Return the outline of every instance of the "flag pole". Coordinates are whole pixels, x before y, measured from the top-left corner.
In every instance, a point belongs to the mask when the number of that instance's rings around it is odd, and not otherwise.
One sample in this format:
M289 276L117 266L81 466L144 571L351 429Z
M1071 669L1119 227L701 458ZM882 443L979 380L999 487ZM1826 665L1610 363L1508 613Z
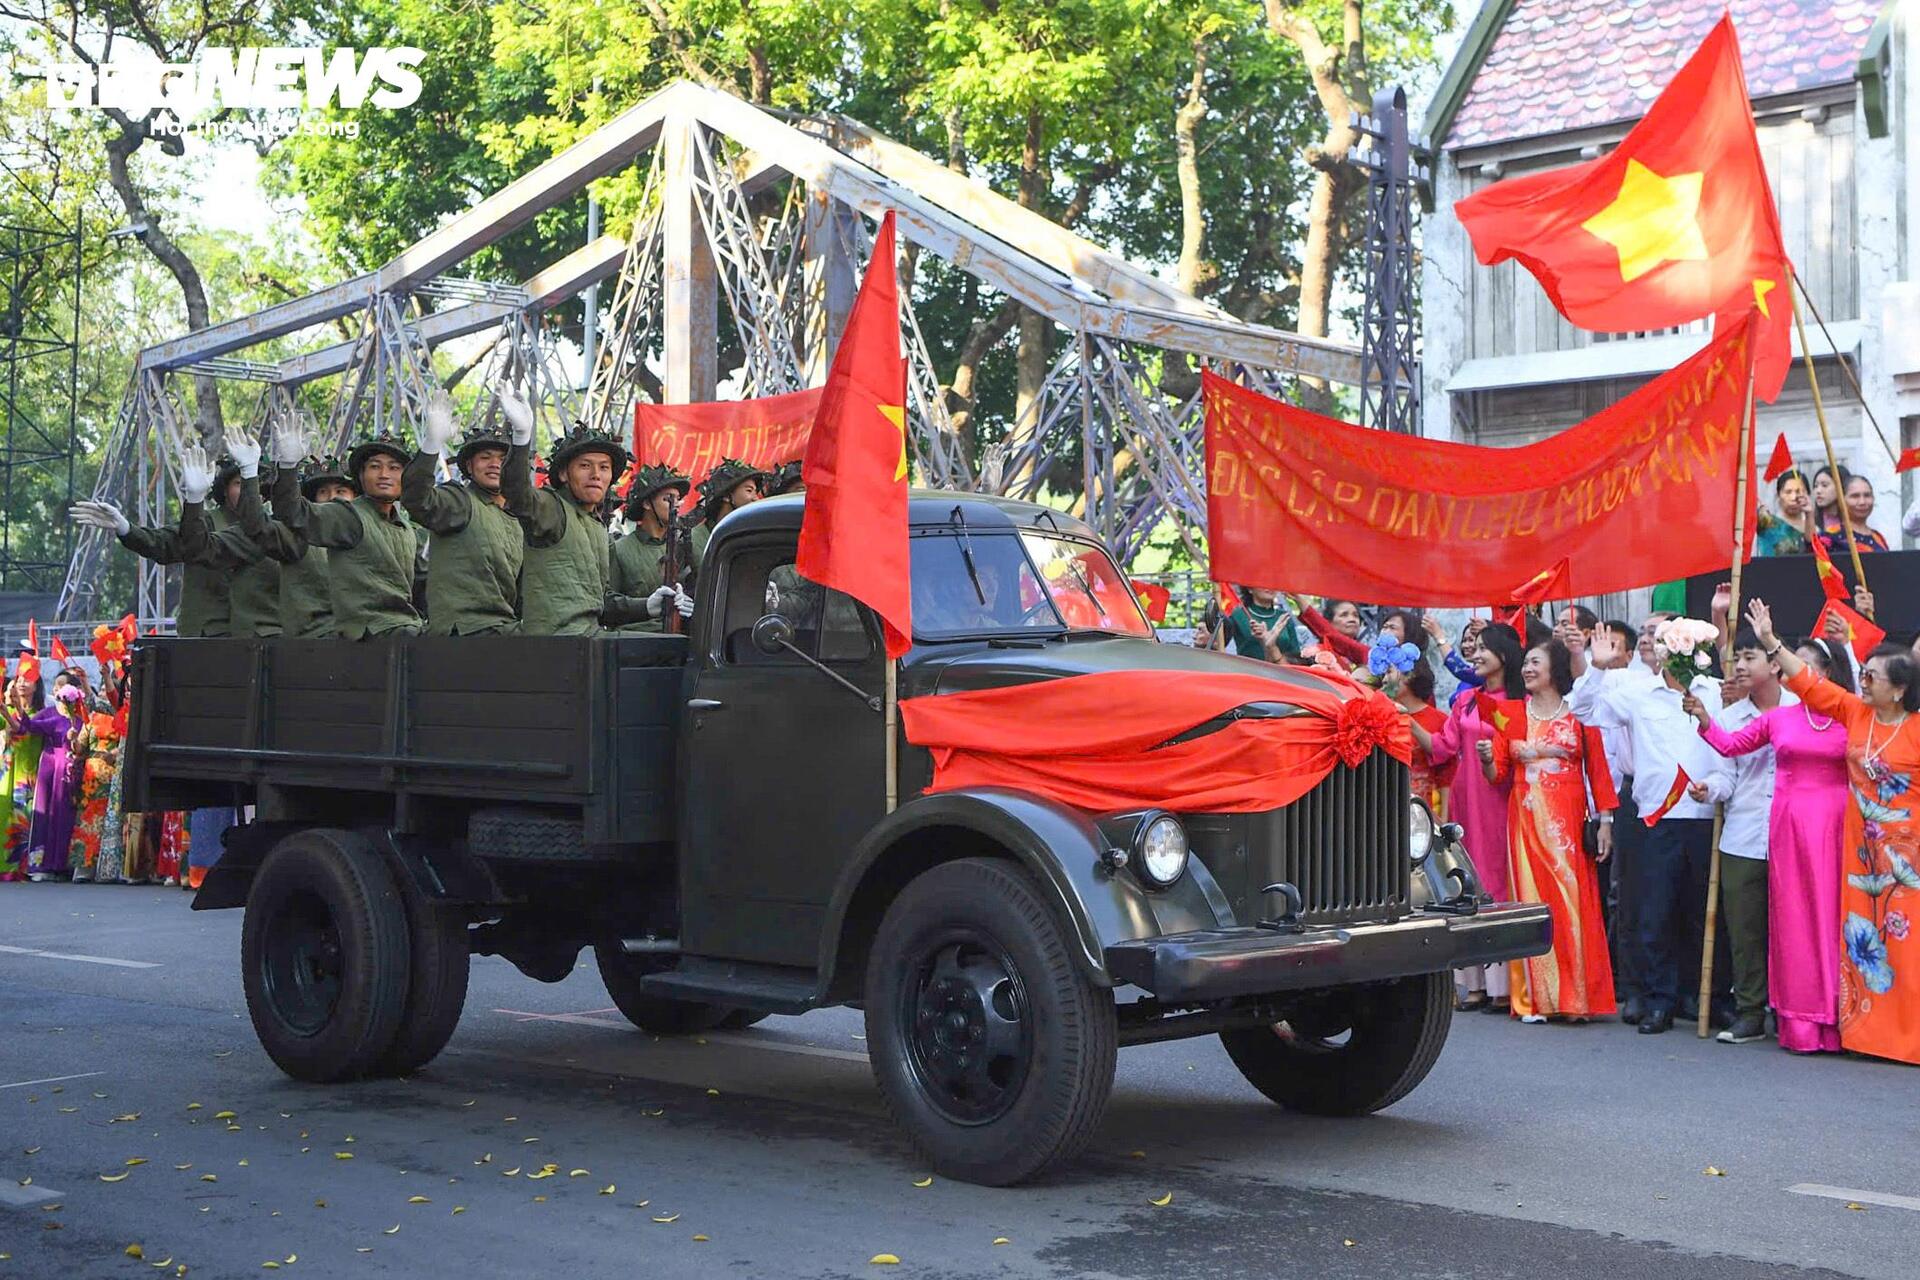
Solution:
M1796 298L1796 290L1789 289L1789 303L1811 389L1816 418L1820 429L1828 468L1836 487L1841 488L1838 505L1841 513L1847 547L1858 585L1865 586L1867 582L1850 518L1846 512L1843 487L1840 483L1840 468L1835 455L1813 359ZM1818 532L1819 514L1816 508L1815 515L1816 535Z
M1757 363L1750 353L1749 367L1739 453L1733 532L1728 625L1722 647L1722 674L1730 671L1733 649L1733 636L1737 632L1746 536L1746 510L1749 499L1752 442L1755 410L1755 371ZM1716 803L1711 838L1709 876L1704 918L1696 1035L1705 1039L1710 1031L1711 1005L1721 865L1720 841L1723 829L1725 805Z
M897 660L888 657L885 666L883 699L884 703L885 763L885 812L890 815L898 808L898 733Z
M1800 296L1806 300L1808 308L1835 355L1836 362L1849 384L1888 456L1898 466L1899 458L1873 411L1850 361L1840 351L1810 293L1790 263L1789 269Z

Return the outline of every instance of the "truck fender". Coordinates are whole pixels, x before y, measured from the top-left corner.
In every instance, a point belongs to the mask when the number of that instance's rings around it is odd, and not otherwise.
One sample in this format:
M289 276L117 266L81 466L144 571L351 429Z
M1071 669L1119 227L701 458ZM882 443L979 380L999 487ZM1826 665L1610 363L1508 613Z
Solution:
M1076 959L1093 982L1112 986L1103 956L1107 945L1176 932L1227 927L1235 924L1225 898L1198 857L1190 859L1188 873L1168 890L1147 889L1129 870L1112 870L1104 858L1110 844L1090 816L1034 794L1003 788L969 788L923 795L902 805L864 836L839 878L828 903L820 957L821 993L840 999L856 999L864 976L868 943L891 901L913 876L945 861L982 856L1010 858L1026 868L1052 897L1077 944Z

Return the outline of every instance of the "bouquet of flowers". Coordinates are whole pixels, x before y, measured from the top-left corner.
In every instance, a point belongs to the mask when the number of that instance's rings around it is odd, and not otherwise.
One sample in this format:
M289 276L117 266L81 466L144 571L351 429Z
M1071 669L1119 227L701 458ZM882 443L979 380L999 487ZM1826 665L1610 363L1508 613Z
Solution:
M1656 660L1681 689L1687 689L1695 677L1707 673L1711 667L1713 649L1720 641L1719 631L1712 623L1684 617L1676 617L1659 624L1653 639Z

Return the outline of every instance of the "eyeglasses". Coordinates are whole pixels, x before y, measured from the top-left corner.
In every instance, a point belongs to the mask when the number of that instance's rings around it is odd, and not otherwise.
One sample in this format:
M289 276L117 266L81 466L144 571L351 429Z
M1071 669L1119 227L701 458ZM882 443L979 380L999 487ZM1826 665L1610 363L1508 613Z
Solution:
M1863 687L1870 684L1875 683L1878 678L1875 672L1868 668L1863 668L1860 672L1860 681Z

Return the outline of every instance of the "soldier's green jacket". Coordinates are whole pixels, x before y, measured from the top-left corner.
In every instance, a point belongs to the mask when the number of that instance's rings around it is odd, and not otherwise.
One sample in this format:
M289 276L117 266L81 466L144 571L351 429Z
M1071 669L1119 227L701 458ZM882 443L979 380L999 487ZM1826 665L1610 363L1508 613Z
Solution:
M644 601L655 591L665 585L666 539L653 537L636 530L613 543L611 554L611 592L615 595ZM659 632L664 628L660 619L644 618L625 626L623 630ZM679 567L683 582L698 571L698 553L691 556L692 563ZM691 541L683 537L683 547Z
M273 515L313 545L328 549L329 592L335 628L340 636L353 640L393 633L417 633L423 624L411 601L416 548L413 526L400 506L385 514L369 497L315 504L302 497L292 468L284 468L277 475L272 496Z
M190 559L206 559L229 570L230 634L241 637L273 637L283 633L280 606L281 568L247 532L244 520L231 515L217 506L210 520L199 503L184 505L179 529ZM252 485L258 506L258 480L243 479L242 490Z
M194 560L178 526L145 527L135 526L118 539L129 550L158 564L184 564L182 590L176 617L176 632L183 637L224 637L232 634L230 603L231 570L204 553ZM218 508L209 519L217 530L229 518Z
M304 537L266 512L257 478L243 480L238 516L241 528L280 568L279 593L279 614L283 636L301 639L334 637L326 548L309 545Z
M464 635L518 631L518 596L527 539L519 522L509 510L464 483L435 483L438 454L416 454L405 469L401 502L416 523L431 533L426 589L428 633L439 635Z
M610 593L610 539L605 527L593 512L575 500L565 486L537 488L532 483L527 446L513 446L502 474L502 493L523 531L526 545L521 578L522 632L526 634L593 634L604 625L617 626L645 618L645 602Z

